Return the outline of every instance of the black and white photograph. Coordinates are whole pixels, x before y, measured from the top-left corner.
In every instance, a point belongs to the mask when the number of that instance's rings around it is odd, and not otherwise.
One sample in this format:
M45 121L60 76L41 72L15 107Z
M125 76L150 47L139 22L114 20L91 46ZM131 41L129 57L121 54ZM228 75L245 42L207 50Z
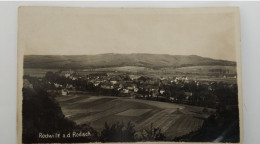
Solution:
M242 132L243 124L241 81L240 32L239 9L235 7L203 8L91 8L61 7L43 7L30 6L26 7L19 7L18 23L18 134L20 143L79 143L144 142L231 143L240 143L243 138Z

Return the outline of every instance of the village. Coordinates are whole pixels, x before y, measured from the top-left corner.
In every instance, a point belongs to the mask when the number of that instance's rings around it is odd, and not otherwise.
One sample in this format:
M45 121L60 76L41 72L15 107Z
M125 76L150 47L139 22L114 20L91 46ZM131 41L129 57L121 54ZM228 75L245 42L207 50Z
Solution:
M216 92L220 84L216 82L208 81L198 81L190 79L186 76L180 76L164 77L162 76L158 78L150 77L144 75L140 75L128 73L110 72L99 72L91 73L87 75L83 76L72 70L67 71L51 72L47 72L43 79L47 85L46 87L48 92L58 95L64 96L68 96L74 93L81 93L87 91L97 95L136 98L134 99L142 99L160 101L177 103L195 105L216 108L219 103L219 97ZM223 85L228 88L236 87L236 85L230 84Z

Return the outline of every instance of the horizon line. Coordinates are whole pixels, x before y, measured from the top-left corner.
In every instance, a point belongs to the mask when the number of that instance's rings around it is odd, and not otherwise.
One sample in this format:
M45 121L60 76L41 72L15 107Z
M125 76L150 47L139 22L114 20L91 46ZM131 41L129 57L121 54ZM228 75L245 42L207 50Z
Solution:
M214 58L202 56L194 54L187 55L183 54L184 55L178 54L175 55L171 54L166 54L160 53L162 54L150 53L115 53L111 52L113 53L107 53L91 54L24 54L24 56L93 56L98 55L113 54L124 55L139 54L157 55L162 55L177 56L196 56L204 58L208 58L216 60L221 60L233 62L238 62L235 60L236 61L232 60L227 60L218 58Z

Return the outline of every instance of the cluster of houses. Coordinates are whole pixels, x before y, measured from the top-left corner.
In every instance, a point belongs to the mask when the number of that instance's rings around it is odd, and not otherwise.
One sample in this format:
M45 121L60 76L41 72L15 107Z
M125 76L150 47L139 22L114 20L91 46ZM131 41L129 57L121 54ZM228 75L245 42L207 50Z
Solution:
M81 78L78 74L70 70L71 71L67 71L64 75L65 78L69 78L73 80L78 80L78 78Z
M164 77L153 78L145 76L136 75L123 73L104 73L102 72L89 74L83 77L76 73L72 71L68 72L62 73L60 75L65 78L75 82L80 81L84 81L93 86L95 90L107 92L111 91L116 92L115 96L128 97L145 99L149 98L158 100L166 100L172 102L178 101L177 97L170 96L166 96L167 92L164 88L168 85L170 86L174 84L182 88L185 84L189 84L192 82L195 86L206 85L208 90L211 91L213 90L211 86L213 82L206 82L191 80L186 76ZM77 87L71 83L63 84L63 85L57 82L54 83L55 88L59 90L59 94L64 96L69 94L77 90ZM181 100L186 104L193 95L193 92L187 90L183 92L185 98Z
M144 76L124 74L124 73L119 74L97 73L88 74L87 76L83 77L79 76L79 75L72 71L69 71L62 74L65 78L75 81L84 79L86 81L93 84L94 87L105 90L113 90L118 92L118 96L127 96L145 98L163 98L164 95L166 91L161 87L164 85L169 85L173 83L180 85L183 85L190 82L189 78L186 76L175 77L169 78L162 77L158 78L152 78ZM69 95L70 91L75 90L75 87L71 84L67 84L66 86L62 86L62 85L58 83L54 83L55 88L60 89L60 94L63 95ZM190 92L185 92L186 98L188 99L193 94ZM169 97L170 101L173 101L177 99L173 97ZM199 85L199 82L197 82L197 85Z
M102 95L115 96L137 98L173 102L190 104L199 101L210 101L215 94L212 93L217 92L218 88L222 89L224 88L234 90L235 84L231 83L219 83L215 81L202 81L204 80L197 81L192 78L185 76L163 77L150 77L146 76L123 73L104 73L102 72L98 73L94 73L83 76L72 71L68 71L70 72L57 73L53 76L41 78L37 79L45 84L48 92L57 95L57 94L65 96L74 93L94 92L94 93ZM33 88L33 86L27 79L26 75L24 78L24 87L29 88ZM198 91L202 91L206 93L198 94ZM228 76L232 77L235 75L230 75Z

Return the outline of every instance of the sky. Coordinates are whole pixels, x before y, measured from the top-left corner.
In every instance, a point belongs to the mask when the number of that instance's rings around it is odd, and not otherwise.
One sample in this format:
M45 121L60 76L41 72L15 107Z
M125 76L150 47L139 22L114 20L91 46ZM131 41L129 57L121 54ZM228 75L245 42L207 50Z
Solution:
M19 7L18 32L18 48L26 55L87 55L109 53L148 53L159 54L182 55L196 55L218 59L236 61L236 50L238 46L237 42L240 38L237 30L238 28L236 8L208 8L204 9L194 8L187 9L155 8L81 8L44 7Z

